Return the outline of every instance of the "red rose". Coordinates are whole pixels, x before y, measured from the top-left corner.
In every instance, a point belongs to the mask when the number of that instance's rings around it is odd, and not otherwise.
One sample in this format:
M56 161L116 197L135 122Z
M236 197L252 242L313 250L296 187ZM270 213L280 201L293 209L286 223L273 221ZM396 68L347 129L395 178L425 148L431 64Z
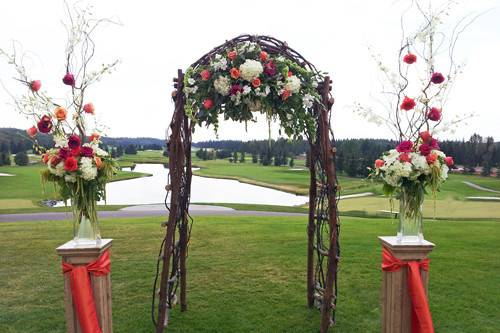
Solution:
M77 160L73 157L68 157L64 163L64 169L69 172L70 172L78 170L78 164Z
M235 51L229 51L227 55L230 60L234 60L236 57L237 56L237 52Z
M71 156L71 151L67 148L60 148L58 152L58 157L63 160L64 160Z
M437 72L434 72L431 77L431 82L435 84L439 84L443 82L444 82L445 78L444 77L441 73Z
M240 76L240 72L237 68L233 67L232 69L231 67L230 74L233 79L238 79Z
M452 157L450 156L448 156L444 158L444 160L447 166L450 167L454 165L454 161Z
M416 104L414 100L415 99L410 98L406 96L405 96L403 101L400 106L400 109L408 111L414 108Z
M40 90L41 86L41 81L39 80L34 80L30 82L30 89L34 92L38 92Z
M430 120L434 121L438 121L441 119L441 115L442 113L441 109L435 108L437 107L432 107L427 114L427 118Z
M32 127L26 130L27 134L31 137L32 137L32 138L36 136L37 132L38 132L36 127L34 126L32 126Z
M432 153L432 154L427 155L426 158L428 164L430 164L434 163L437 159L437 154Z
M425 143L429 142L432 137L431 133L429 131L425 131L420 133L419 134L419 135L423 142Z
M204 70L202 71L201 71L200 75L203 81L206 81L210 79L211 75L211 74L208 70Z
M255 78L252 80L252 84L254 88L256 88L260 86L261 84L261 82L259 78Z
M62 80L65 85L74 86L75 84L75 79L72 73L66 73Z
M68 146L70 149L74 149L79 147L81 143L80 137L78 135L74 134L72 134L68 139Z
M264 73L268 76L274 76L276 73L276 67L272 60L270 61L264 65Z
M263 63L264 62L267 60L268 56L267 52L263 51L261 51L260 54L260 59Z
M430 145L425 143L420 145L419 150L422 156L428 156L430 153L432 149Z
M53 125L51 119L51 117L47 115L45 115L44 114L37 124L38 130L42 133L49 133L52 129Z
M400 153L399 160L402 162L411 162L411 158L410 154L406 153L402 153L401 155Z
M80 152L81 156L88 157L93 157L94 153L93 149L92 148L87 146L82 146Z
M88 103L83 106L83 108L84 112L88 114L93 114L94 116L95 111L95 107L94 107L93 103Z
M205 99L203 102L203 107L207 110L212 108L214 103L213 102L211 99Z
M412 54L413 53L409 53L407 54L403 57L403 61L408 64L412 64L415 63L417 59L416 55Z
M397 151L401 153L406 153L411 152L413 147L413 143L410 141L402 141L401 144L400 142L396 148Z
M375 166L376 168L380 168L380 167L384 166L385 162L383 160L379 159L375 160Z
M81 147L78 147L71 149L71 154L73 157L77 157L80 156L81 152Z

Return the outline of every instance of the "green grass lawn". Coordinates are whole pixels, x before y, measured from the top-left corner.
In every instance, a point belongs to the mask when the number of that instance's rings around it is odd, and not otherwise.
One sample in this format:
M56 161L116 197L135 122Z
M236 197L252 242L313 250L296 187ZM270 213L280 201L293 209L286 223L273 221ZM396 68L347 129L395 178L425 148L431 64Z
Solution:
M145 151L139 151L134 155L129 154L125 154L119 158L117 160L121 168L122 167L131 167L138 163L160 163L158 164L168 163L168 157L165 157L162 155L163 151L151 150Z
M46 167L40 164L25 166L4 166L0 167L0 173L6 173L16 175L14 176L0 176L0 213L22 212L46 210L54 211L47 207L40 207L39 202L44 199L51 199L55 198L53 187L51 184L47 184L44 191L40 178L40 172ZM119 170L113 181L149 176L148 174ZM114 208L110 206L110 210Z
M179 308L174 309L169 332L318 332L319 312L305 307L306 219L302 217L226 217L196 217L192 235L188 263L188 312L181 313ZM478 332L497 332L500 325L500 262L497 257L500 250L500 223L484 221L428 221L425 226L426 238L438 245L431 255L429 296L431 309L436 331L441 333ZM59 258L55 253L55 247L66 241L71 233L71 223L55 222L0 223L0 278L2 282L0 302L0 332L65 332L63 298L63 283ZM163 218L102 220L101 227L103 236L114 238L112 257L113 319L115 332L152 332L153 328L150 319L151 286L153 279L158 248L164 231L160 226ZM379 332L379 295L381 284L380 262L381 258L377 235L395 234L396 224L391 220L352 218L342 218L341 236L342 258L339 275L338 325L331 332Z

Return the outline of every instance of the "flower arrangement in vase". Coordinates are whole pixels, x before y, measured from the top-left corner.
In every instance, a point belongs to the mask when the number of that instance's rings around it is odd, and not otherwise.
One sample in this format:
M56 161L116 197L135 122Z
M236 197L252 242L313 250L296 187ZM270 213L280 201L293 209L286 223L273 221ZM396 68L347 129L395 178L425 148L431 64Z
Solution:
M112 21L105 19L93 19L90 8L68 8L69 23L66 27L68 32L68 40L65 55L65 72L61 74L60 84L66 86L69 91L67 98L52 98L42 88L42 81L29 76L22 62L23 56L18 56L15 49L11 54L0 49L0 52L14 68L17 75L16 80L26 87L25 93L19 96L12 95L15 109L20 113L33 121L35 125L27 129L27 134L34 144L34 151L42 155L41 161L47 166L41 173L42 184L53 183L58 197L66 203L70 200L73 214L74 240L83 244L95 244L100 241L100 234L97 215L97 202L105 199L105 187L116 172L116 162L99 145L102 130L94 119L96 109L93 103L87 100L86 93L89 86L114 69L118 62L116 61L93 71L88 69L95 52L95 45L92 39L92 34L99 25ZM41 146L36 138L40 135L51 135L53 139L53 146L49 148ZM95 124L91 131L88 124L91 119Z
M423 240L422 212L425 195L429 192L434 198L442 183L447 179L449 168L453 166L453 158L441 151L437 137L440 125L446 130L450 130L458 123L470 117L470 115L460 115L446 124L441 123L446 112L445 104L450 90L463 66L455 64L453 53L459 34L454 33L449 39L441 29L441 17L447 16L450 9L448 5L436 10L425 11L418 3L413 3L414 8L407 9L407 14L413 9L422 16L424 23L418 27L415 33L408 35L403 34L402 43L399 49L397 71L392 71L374 56L383 75L383 92L387 101L382 112L363 106L359 103L355 105L355 109L359 114L380 125L385 123L398 140L397 146L383 154L370 169L369 178L380 180L383 184L383 193L392 197L394 196L400 201L399 214L399 225L397 236L399 242L419 242ZM447 46L448 64L441 58L438 67L448 69L446 74L436 68L436 60ZM454 31L460 31L476 18L461 20Z

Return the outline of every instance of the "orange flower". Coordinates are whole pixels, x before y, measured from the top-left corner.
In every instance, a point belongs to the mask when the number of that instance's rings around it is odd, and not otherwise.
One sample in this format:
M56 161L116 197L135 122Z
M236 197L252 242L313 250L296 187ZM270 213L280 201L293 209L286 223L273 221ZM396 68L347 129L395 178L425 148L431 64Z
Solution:
M60 106L56 108L54 112L54 115L58 121L64 121L66 119L67 113L66 109Z
M261 51L260 54L260 60L264 62L267 60L268 56L267 52L265 51Z
M103 167L103 163L100 157L96 156L94 157L94 161L96 165L97 169L101 169Z
M281 96L283 101L287 100L290 96L291 95L291 91L286 89L285 89L282 94Z
M42 162L45 164L47 164L51 156L50 157L49 153L44 153L42 156Z
M256 88L260 86L261 84L261 82L259 78L254 78L252 82L253 87Z
M99 133L96 132L92 133L89 137L89 141L91 142L95 140L99 140L100 136Z
M235 51L229 51L227 55L230 60L234 60L236 57L237 56L237 52Z
M432 164L436 161L438 156L436 155L438 154L432 153L428 155L427 154L426 159L428 164Z
M233 67L232 69L231 67L230 74L233 79L238 79L240 76L240 72L237 68Z

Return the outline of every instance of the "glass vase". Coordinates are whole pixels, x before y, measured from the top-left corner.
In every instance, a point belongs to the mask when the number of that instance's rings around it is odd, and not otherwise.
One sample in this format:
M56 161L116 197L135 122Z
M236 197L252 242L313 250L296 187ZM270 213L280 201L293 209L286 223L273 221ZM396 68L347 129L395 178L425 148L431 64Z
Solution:
M422 243L423 239L423 211L424 189L420 186L410 188L402 187L400 194L399 225L397 235L397 241L400 243Z
M96 218L91 218L83 212L75 212L74 221L74 240L77 244L82 245L99 245L101 240L98 219Z

